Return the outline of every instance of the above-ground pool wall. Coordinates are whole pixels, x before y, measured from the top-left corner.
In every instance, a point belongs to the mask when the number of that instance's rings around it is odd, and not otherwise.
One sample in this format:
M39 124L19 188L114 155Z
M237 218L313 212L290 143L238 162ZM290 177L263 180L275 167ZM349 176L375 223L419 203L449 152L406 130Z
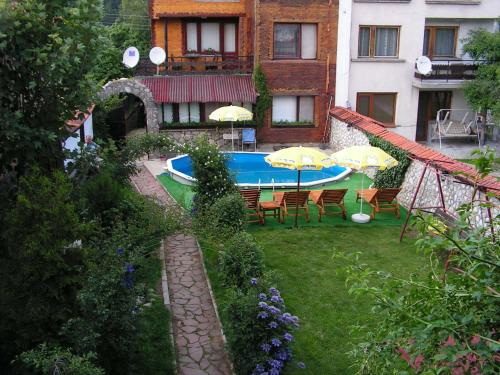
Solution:
M330 145L334 152L338 151L344 148L357 145L365 145L369 144L367 136L357 128L335 118L331 118L331 130ZM470 202L473 191L473 187L457 182L451 175L441 175L441 184L447 210L455 214L458 207L462 204ZM423 163L419 161L412 161L406 173L403 184L397 198L400 204L407 208L409 208L422 172L424 167ZM438 206L440 201L439 188L433 168L429 168L422 183L416 202L416 207L431 206ZM474 213L473 224L484 226L488 221L488 215L486 209L480 209L476 208ZM493 217L500 214L499 201L493 198L496 209L492 209L492 213ZM484 194L479 194L480 198L484 200Z

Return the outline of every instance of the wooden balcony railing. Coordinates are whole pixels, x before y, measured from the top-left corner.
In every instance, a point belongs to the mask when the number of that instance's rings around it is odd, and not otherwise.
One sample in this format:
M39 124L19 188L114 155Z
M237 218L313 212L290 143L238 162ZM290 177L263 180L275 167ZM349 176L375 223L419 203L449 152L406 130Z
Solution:
M165 75L203 74L247 74L253 72L253 56L236 56L208 55L187 55L183 56L169 56L164 63L159 66L159 75ZM144 76L157 74L157 66L152 63L148 58L141 58L134 74Z
M432 70L430 74L424 75L415 70L415 78L425 81L442 80L447 82L451 80L470 80L475 78L477 69L480 63L474 60L436 60L432 62Z

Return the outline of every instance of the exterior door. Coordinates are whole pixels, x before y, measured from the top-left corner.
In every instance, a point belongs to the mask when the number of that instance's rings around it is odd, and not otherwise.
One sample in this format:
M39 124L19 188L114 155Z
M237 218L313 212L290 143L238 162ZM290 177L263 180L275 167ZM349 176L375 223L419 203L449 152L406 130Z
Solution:
M429 132L429 121L435 120L439 109L449 109L451 106L452 91L420 91L419 96L417 120L416 141L427 141Z

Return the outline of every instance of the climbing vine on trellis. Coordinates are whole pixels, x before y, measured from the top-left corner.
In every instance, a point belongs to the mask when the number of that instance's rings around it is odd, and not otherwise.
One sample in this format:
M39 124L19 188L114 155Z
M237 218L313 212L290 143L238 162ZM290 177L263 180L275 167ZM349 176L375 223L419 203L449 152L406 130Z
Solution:
M382 171L377 172L374 179L374 187L379 188L397 188L401 186L404 180L406 172L411 162L407 152L379 137L366 133L365 133L371 146L378 147L385 151L398 161L398 166Z

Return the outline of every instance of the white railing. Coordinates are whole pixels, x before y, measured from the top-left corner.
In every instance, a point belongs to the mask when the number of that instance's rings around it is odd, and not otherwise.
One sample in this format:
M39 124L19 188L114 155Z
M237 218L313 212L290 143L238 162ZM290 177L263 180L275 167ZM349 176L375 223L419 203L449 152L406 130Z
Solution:
M439 141L440 149L442 146L442 139L459 138L476 138L480 148L480 133L482 129L481 117L474 111L466 109L440 109L437 113L435 121L431 122L430 132L431 130L430 141L438 139Z

